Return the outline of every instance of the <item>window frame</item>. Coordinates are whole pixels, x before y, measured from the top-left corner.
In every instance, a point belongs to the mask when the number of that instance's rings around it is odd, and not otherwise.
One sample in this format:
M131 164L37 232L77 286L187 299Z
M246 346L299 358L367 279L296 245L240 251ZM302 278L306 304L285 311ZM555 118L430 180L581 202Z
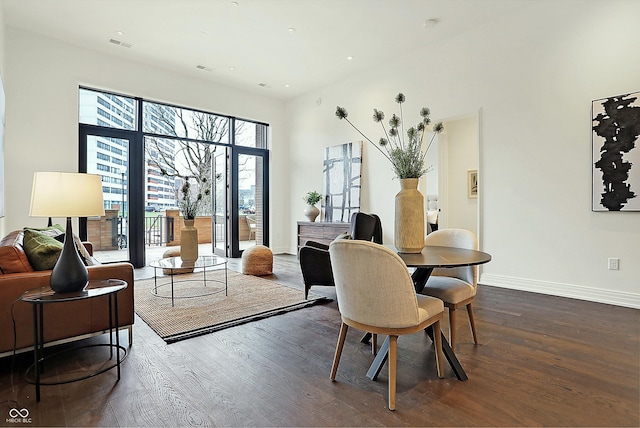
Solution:
M145 161L144 139L148 137L217 145L229 148L230 156L231 172L241 154L254 154L263 157L264 173L264 233L263 244L269 246L269 179L269 127L268 123L191 108L148 99L80 85L77 91L85 90L107 95L124 97L135 100L135 112L128 112L123 105L121 109L123 113L132 114L135 119L134 130L101 125L98 118L98 124L81 123L78 116L79 132L79 159L78 168L79 172L87 172L87 150L86 143L88 135L119 138L129 140L128 157L123 161L127 166L128 173L129 235L130 262L137 268L145 266L144 215L147 182L145 180ZM147 132L143 130L144 103L150 103L221 117L228 120L228 143L218 142ZM236 120L265 127L265 148L235 145ZM239 257L237 221L239 207L236 196L232 196L228 202L228 242L233 243L228 250L228 257ZM237 195L238 183L237 174L232 173L230 182L233 195ZM86 218L80 220L80 236L85 240L87 235ZM123 156L120 152L119 159Z

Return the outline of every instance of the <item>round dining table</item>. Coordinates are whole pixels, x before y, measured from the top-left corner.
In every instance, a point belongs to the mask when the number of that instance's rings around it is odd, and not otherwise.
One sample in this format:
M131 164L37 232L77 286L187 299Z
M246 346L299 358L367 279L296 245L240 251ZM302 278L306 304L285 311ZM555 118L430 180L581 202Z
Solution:
M452 268L478 265L486 263L491 260L491 256L487 253L475 250L451 247L439 246L425 246L421 253L406 253L396 252L408 267L416 268L412 275L416 292L420 293L423 289L434 268Z
M491 261L491 255L481 251L451 247L439 246L425 246L420 253L400 253L392 246L387 246L396 252L408 267L416 268L411 276L417 293L422 292L431 274L435 268L451 268L480 265ZM456 376L459 380L463 381L469 379L452 349L445 335L441 332L442 340L442 349L445 356ZM388 355L389 338L387 337L383 343L367 373L367 377L372 380L376 379L384 364ZM433 331L431 326L425 330L433 341ZM364 336L362 341L368 340L368 335Z

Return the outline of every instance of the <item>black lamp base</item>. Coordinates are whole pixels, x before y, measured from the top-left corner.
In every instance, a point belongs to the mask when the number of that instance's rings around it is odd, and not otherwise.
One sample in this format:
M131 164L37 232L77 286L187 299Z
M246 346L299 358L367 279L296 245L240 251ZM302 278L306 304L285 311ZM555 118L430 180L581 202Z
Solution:
M51 273L50 282L50 286L53 291L57 293L65 293L82 291L88 282L88 271L76 249L74 242L70 216L67 220L64 244L59 258Z

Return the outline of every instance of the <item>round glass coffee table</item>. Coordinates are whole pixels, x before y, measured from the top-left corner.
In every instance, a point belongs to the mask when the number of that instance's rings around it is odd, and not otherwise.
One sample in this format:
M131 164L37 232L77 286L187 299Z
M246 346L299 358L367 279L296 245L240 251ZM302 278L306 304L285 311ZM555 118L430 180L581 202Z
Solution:
M173 307L175 299L200 297L223 292L227 295L228 289L227 260L222 257L214 255L202 255L194 262L185 262L179 257L163 258L152 262L150 266L154 268L154 286L151 292L153 295L164 298L170 298ZM198 288L196 292L183 295L176 296L174 292L174 285L188 282L192 283L197 281L202 281L202 288ZM188 279L175 279L177 272L182 271L183 273L185 269L202 269L202 278L198 275L190 275ZM220 270L224 271L224 279L217 279L207 278L207 272L211 273L214 270ZM159 279L164 278L158 276L157 270L169 271L170 282L160 283ZM170 285L170 294L158 291Z

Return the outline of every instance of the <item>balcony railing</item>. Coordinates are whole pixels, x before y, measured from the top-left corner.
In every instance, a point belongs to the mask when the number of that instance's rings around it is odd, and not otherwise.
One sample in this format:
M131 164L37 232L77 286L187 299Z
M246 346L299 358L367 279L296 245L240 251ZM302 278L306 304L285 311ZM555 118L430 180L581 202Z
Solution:
M126 249L128 246L128 222L127 217L119 216L117 212L109 210L104 217L96 218L90 218L88 222L88 239L93 243L95 251L109 251ZM158 215L153 217L146 217L144 229L145 231L145 246L165 246L169 243L175 240L175 218L171 217Z

